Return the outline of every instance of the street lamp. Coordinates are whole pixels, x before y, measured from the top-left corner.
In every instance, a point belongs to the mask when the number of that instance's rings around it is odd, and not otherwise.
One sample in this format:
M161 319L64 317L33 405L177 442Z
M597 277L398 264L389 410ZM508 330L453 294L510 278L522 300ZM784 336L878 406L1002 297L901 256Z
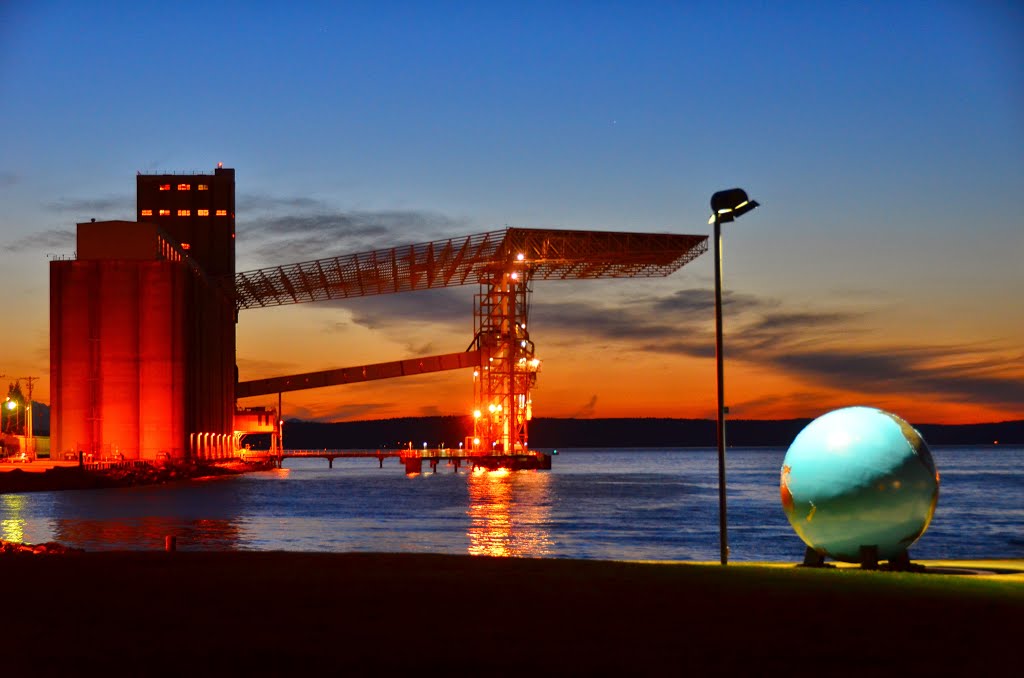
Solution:
M717 430L719 498L720 546L721 565L727 565L728 561L725 455L726 442L725 429L724 381L722 327L722 280L721 223L728 223L759 206L756 201L749 200L745 191L739 187L714 193L711 198L712 214L708 222L714 226L715 262L715 308L716 330L717 406Z
M20 426L20 413L16 412L18 405L17 401L14 400L8 396L5 402L5 406L9 413L8 416L8 429L12 428L11 422L11 418L14 417L14 422L13 427L16 431Z

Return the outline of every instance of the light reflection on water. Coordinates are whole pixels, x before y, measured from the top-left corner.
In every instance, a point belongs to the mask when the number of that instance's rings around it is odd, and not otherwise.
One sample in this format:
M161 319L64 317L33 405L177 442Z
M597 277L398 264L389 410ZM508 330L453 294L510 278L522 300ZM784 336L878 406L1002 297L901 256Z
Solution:
M550 555L552 542L547 532L550 474L538 471L525 471L511 472L507 470L489 471L478 469L467 477L470 523L468 533L470 555L542 557Z
M89 550L162 548L165 535L176 535L180 550L226 549L464 553L511 556L673 560L716 560L718 556L717 467L714 449L565 451L555 458L552 472L454 473L451 469L406 476L396 462L379 469L374 460L336 460L333 470L321 459L291 460L285 469L181 484L111 490L0 495L0 535L5 540L35 543L54 541ZM943 481L933 525L910 553L916 558L1024 557L1024 448L939 448L933 451ZM779 506L778 475L785 449L731 449L728 454L729 534L732 560L800 560L804 551Z
M0 496L3 518L0 522L0 539L15 542L25 542L25 526L26 522L23 516L27 501L24 494L5 494Z

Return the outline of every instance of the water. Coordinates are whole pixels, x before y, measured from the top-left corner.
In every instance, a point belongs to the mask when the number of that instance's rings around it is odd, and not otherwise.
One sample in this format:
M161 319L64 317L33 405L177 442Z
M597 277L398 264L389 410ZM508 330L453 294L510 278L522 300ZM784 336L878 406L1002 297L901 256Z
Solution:
M455 474L448 468L407 478L393 459L381 470L374 459L336 460L332 470L324 459L289 460L285 469L174 485L110 490L0 495L0 538L33 543L55 541L89 550L161 549L165 535L176 535L181 550L255 550L425 552L612 559L718 560L717 463L715 449L647 450L570 450L559 453L550 472ZM1024 557L1024 448L952 447L932 450L942 478L938 508L930 529L910 551L913 558ZM732 560L800 560L804 548L783 514L779 498L779 469L786 450L780 448L731 449L728 454L729 536Z

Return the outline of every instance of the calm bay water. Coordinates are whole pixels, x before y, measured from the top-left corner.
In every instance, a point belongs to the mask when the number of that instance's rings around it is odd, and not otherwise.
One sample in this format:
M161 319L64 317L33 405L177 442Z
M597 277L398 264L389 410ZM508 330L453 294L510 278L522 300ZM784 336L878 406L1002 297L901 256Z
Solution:
M438 472L407 477L394 459L380 469L374 459L336 460L331 470L324 459L289 460L285 469L174 485L110 490L0 495L0 538L33 543L55 541L89 550L161 549L165 535L177 535L180 550L264 550L414 552L612 559L718 560L717 463L715 449L577 450L560 451L550 472L468 473L440 466ZM938 508L930 529L910 551L913 558L1024 557L1024 447L947 447L932 450L942 478ZM791 529L780 506L778 483L784 448L729 449L727 481L731 556L732 560L800 560L804 546Z

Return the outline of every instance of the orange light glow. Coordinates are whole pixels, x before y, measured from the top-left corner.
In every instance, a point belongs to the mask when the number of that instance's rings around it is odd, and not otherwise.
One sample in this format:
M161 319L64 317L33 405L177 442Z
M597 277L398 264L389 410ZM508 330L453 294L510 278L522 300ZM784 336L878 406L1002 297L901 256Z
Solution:
M209 186L206 184L198 184L197 186L197 190L201 191L205 191L209 190Z
M177 189L179 191L187 191L191 190L191 185L186 183L181 183L183 184L178 184Z
M145 210L141 210L141 215L144 216L152 216L154 212L150 209L143 209Z
M225 216L227 215L227 211L222 209L217 209L216 212L215 216Z
M190 216L191 212L190 210L186 209L181 209L177 210L177 212L178 217L185 216Z
M185 242L181 243L181 248L184 250L189 250L191 247L190 243L183 243Z
M159 216L170 216L170 210L168 209L160 209L159 212Z
M207 209L200 209L198 210L197 211L197 215L200 216L209 216L209 210Z
M550 474L538 473L512 473L506 467L490 471L477 467L468 478L470 526L467 535L469 541L468 552L472 555L527 557L539 557L550 555L552 543L550 536L544 528L549 518L545 507L549 505Z
M171 187L170 184L162 184L158 187L160 191L169 191Z

